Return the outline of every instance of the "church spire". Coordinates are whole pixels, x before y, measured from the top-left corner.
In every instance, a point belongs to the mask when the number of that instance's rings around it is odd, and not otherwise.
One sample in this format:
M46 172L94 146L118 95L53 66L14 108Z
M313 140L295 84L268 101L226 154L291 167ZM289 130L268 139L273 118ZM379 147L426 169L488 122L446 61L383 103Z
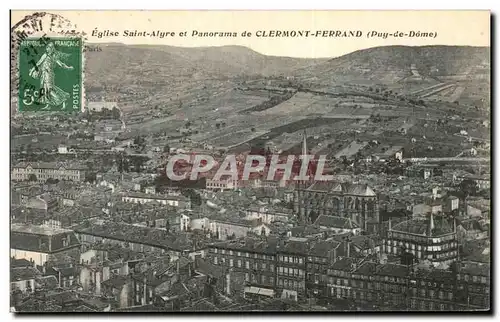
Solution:
M433 213L431 211L430 215L429 226L429 236L432 236L432 232L435 228L434 221Z

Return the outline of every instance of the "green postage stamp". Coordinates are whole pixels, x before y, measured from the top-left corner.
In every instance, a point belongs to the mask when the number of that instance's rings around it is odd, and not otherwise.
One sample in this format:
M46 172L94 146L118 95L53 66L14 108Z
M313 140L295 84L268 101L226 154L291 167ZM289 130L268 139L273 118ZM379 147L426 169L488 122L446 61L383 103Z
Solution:
M19 111L82 111L82 66L83 42L81 38L57 37L41 37L39 38L27 38L21 42L19 50L19 88L18 92L19 98Z

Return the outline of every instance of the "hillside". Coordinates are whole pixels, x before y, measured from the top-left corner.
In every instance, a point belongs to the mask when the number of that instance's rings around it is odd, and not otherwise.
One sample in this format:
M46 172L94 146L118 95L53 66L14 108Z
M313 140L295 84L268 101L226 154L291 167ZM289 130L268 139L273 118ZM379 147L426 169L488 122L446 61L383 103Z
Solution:
M387 46L383 47L377 47L361 50L329 60L311 67L301 68L295 71L296 78L323 83L353 81L371 83L377 82L382 83L392 83L407 79L411 80L417 75L427 82L431 79L438 79L451 76L479 76L489 74L490 70L490 48L484 47L450 46L425 46L421 47L399 46Z
M245 47L237 46L207 47L188 48L183 47L139 45L135 46L119 44L99 44L103 51L98 52L87 52L86 71L91 87L96 82L103 82L124 81L133 77L141 77L145 79L136 79L144 82L162 80L164 76L201 79L220 78L257 75L264 76L287 74L299 68L304 68L325 60L306 59L268 56L260 54Z

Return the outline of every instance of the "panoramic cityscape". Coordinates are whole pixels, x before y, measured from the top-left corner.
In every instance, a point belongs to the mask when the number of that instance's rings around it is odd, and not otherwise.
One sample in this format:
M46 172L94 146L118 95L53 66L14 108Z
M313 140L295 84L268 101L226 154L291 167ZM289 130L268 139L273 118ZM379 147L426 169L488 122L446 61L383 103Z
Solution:
M10 308L12 312L197 312L295 311L356 312L388 311L490 311L491 185L490 47L454 46L377 46L330 58L300 58L268 56L243 46L187 47L110 43L86 43L83 83L84 97L78 86L57 82L79 72L77 54L48 39L29 70L19 67L19 86L12 85L11 114ZM40 97L25 98L21 82L39 81ZM57 15L45 14L41 18L62 19ZM39 112L30 102L39 99ZM75 108L80 99L84 108Z

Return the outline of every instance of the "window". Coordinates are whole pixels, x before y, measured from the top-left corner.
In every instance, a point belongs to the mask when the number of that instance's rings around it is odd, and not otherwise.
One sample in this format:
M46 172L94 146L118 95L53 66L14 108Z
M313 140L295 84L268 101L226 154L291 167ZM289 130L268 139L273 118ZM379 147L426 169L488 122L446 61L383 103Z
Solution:
M221 254L225 254L225 250L223 248L221 251Z
M250 265L249 261L246 261L245 264L246 269L250 269Z
M214 264L217 265L218 263L218 259L215 255L214 260Z
M266 263L262 263L262 270L265 270L266 268Z
M213 252L216 254L218 253L218 249L216 247Z
M229 262L229 266L232 267L233 267L233 259L230 259Z
M284 262L288 262L288 258L289 260L288 256L284 256Z
M239 258L237 262L237 267L241 267L241 261Z
M299 260L299 264L303 264L303 258L300 257Z
M283 267L279 266L281 267L278 267L278 271L280 275L281 274L283 273Z
M247 281L248 283L249 279L249 273L245 273L245 281Z
M272 264L270 264L270 271L272 271L273 273L274 269L274 265Z

